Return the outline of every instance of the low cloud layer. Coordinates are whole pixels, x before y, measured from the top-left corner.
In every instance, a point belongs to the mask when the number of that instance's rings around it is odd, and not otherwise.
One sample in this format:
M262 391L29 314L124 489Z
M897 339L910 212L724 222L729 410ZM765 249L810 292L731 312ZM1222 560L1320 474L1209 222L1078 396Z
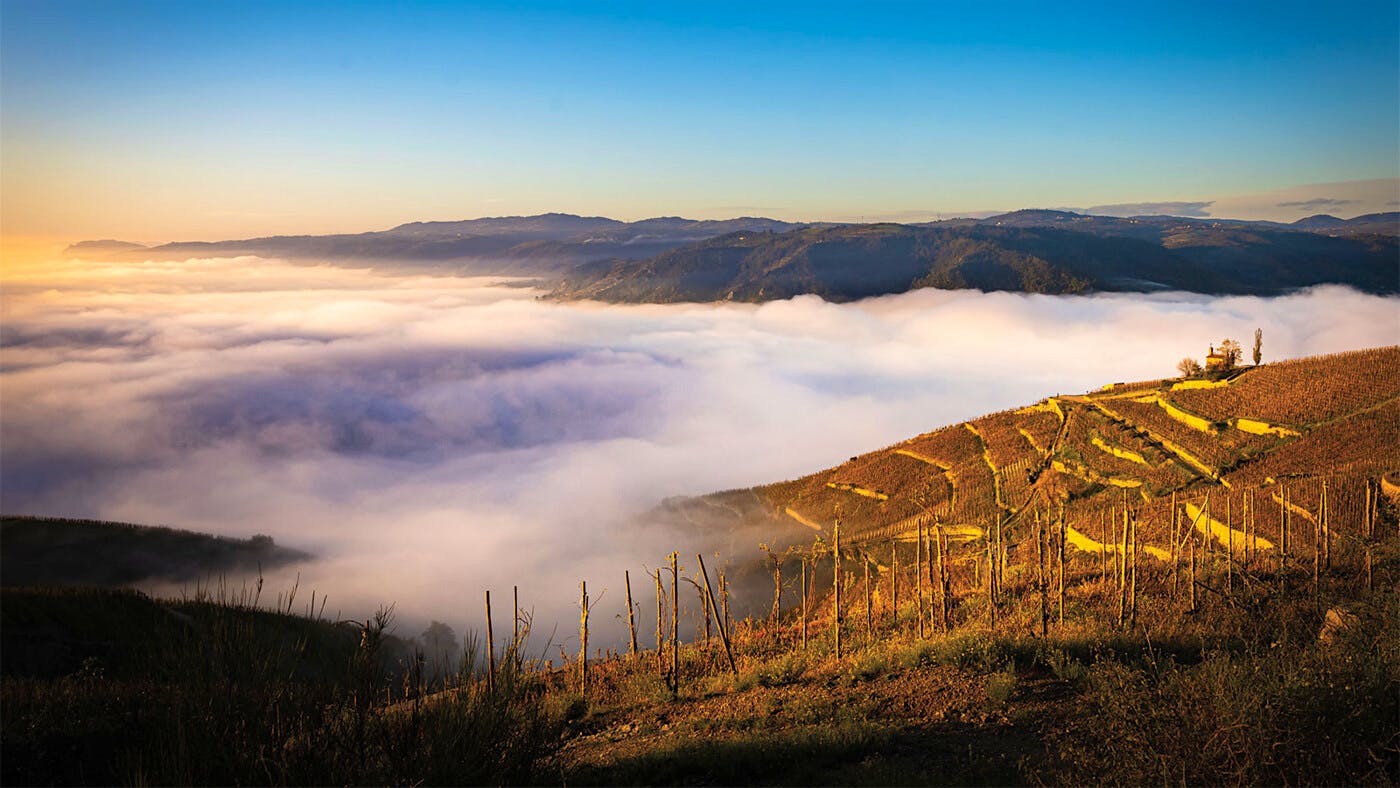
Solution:
M1281 202L1276 205L1281 208L1295 208L1301 211L1312 212L1336 209L1356 204L1357 200L1319 197L1306 200Z
M1082 209L1074 208L1067 210L1090 215L1122 217L1162 215L1201 218L1206 218L1212 215L1207 209L1212 205L1212 201L1170 201L1166 202L1147 202L1098 205Z
M621 571L655 567L672 547L706 548L706 534L674 534L638 525L638 518L662 498L792 478L934 427L1063 392L1171 374L1177 360L1227 336L1246 341L1262 326L1266 360L1393 343L1397 301L1324 287L1281 298L1216 298L1179 294L1060 297L929 290L841 305L806 297L760 305L612 306L542 302L535 291L479 279L405 276L241 258L134 265L56 263L6 283L0 357L0 491L6 511L159 523L240 537L262 532L323 557L302 570L301 587L331 595L329 610L359 617L381 603L396 602L411 633L430 617L475 626L484 588L505 599L514 584L542 624L569 631L578 579L603 598L605 624L622 608Z

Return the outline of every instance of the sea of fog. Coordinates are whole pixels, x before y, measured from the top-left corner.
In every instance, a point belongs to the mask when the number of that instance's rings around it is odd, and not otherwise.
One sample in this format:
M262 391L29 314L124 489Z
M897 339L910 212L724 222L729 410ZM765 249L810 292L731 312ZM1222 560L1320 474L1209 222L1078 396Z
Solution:
M559 622L555 642L572 641L579 579L601 600L593 621L617 631L624 568L636 579L678 545L695 546L697 537L638 527L637 520L663 498L792 478L953 421L1111 382L1169 376L1182 356L1203 357L1207 344L1230 336L1248 347L1256 326L1263 329L1265 360L1396 343L1400 301L1327 286L1280 298L1210 297L1177 293L1067 297L927 290L836 306L811 296L760 305L619 306L538 301L538 291L500 280L407 275L241 258L132 265L64 261L6 274L0 308L0 503L6 513L67 516L162 524L237 537L263 533L319 556L299 569L301 593L330 595L326 614L360 618L383 603L397 604L400 634L413 635L432 617L461 630L480 625L482 591L507 600L514 584L547 634ZM290 575L268 577L269 592L291 587Z

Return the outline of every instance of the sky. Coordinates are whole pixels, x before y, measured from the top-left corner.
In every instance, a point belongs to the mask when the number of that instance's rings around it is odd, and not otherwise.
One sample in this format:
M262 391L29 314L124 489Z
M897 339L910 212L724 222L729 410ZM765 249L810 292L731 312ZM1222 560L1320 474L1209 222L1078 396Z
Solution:
M1174 213L1291 220L1322 211L1345 216L1396 208L1400 190L1400 12L1392 0L1321 9L1314 3L592 3L114 2L3 0L0 4L0 230L6 237L159 241L374 230L409 221L560 211L613 217L762 215L799 220L912 219L1027 207L1147 207Z

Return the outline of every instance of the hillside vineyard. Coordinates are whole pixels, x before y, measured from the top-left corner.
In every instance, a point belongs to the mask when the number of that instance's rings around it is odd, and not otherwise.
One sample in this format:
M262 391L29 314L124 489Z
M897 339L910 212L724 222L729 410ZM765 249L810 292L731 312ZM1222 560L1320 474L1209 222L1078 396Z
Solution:
M1111 385L1087 394L1063 395L926 433L799 479L670 504L736 512L745 521L787 522L799 529L828 532L839 518L844 542L851 545L917 540L922 528L938 528L948 536L966 574L973 575L989 540L1015 549L1037 517L1064 519L1069 549L1111 556L1125 512L1132 512L1146 554L1178 561L1186 527L1208 534L1210 551L1235 550L1244 560L1277 563L1285 543L1295 560L1312 561L1313 536L1285 531L1331 522L1327 552L1333 562L1362 550L1363 528L1382 488L1392 490L1395 479L1385 475L1400 468L1400 347L1388 347L1244 368L1219 381L1163 380Z

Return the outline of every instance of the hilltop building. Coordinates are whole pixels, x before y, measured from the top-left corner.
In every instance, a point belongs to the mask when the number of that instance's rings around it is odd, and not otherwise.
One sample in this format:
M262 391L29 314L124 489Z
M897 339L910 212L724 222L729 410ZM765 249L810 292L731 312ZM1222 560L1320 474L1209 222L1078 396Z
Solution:
M1227 365L1227 357L1223 352L1217 351L1215 347L1211 344L1206 360L1206 372L1224 370Z

